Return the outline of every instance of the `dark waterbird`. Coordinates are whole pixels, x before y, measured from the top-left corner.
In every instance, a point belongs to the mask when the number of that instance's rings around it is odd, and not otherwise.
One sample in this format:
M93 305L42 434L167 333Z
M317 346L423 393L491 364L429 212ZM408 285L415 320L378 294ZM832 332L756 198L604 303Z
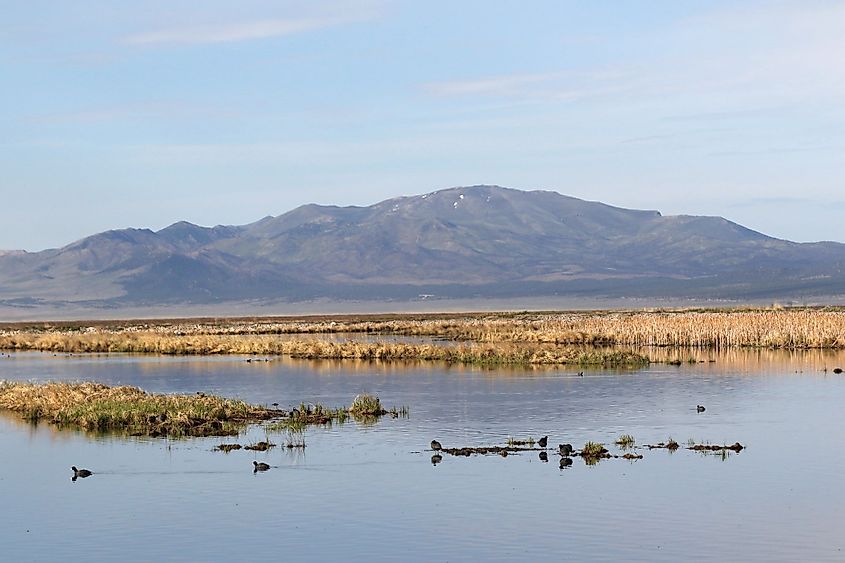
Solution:
M443 456L439 454L436 453L431 456L431 463L436 466L438 464L443 461Z
M545 448L547 446L548 440L548 436L543 436L545 437L540 438L538 442L539 447Z
M86 469L79 469L75 466L71 466L74 474L71 480L75 482L78 478L85 478L90 476L94 473Z
M253 461L254 467L254 472L262 471L266 471L270 469L270 466L267 464L262 462L260 463L256 461Z
M571 444L560 444L559 447L559 452L561 456L568 456L572 454L573 452L573 448Z
M700 413L705 411L706 410L704 406L700 405L697 405L696 410Z
M839 374L843 373L843 369L838 367L833 369L833 373L838 374Z
M442 450L442 445L439 441L435 440L432 440L430 444L431 450L435 451L439 451Z

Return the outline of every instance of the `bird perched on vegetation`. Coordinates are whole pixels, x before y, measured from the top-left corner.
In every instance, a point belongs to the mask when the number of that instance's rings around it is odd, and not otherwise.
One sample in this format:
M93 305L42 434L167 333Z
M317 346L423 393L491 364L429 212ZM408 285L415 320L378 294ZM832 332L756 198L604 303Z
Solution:
M706 410L704 406L698 404L696 408L698 413L703 412Z
M545 437L540 438L538 442L539 447L545 448L547 446L548 440L548 436L543 436Z
M573 452L573 448L571 444L560 444L559 447L559 451L561 456L568 456L572 454Z
M78 478L85 478L90 476L94 473L86 469L79 469L75 466L71 466L74 473L72 479L74 482Z
M435 451L439 451L442 450L442 445L439 441L435 440L432 440L430 444L431 450Z
M261 462L253 461L254 467L254 472L262 471L266 471L270 469L270 467L268 464Z

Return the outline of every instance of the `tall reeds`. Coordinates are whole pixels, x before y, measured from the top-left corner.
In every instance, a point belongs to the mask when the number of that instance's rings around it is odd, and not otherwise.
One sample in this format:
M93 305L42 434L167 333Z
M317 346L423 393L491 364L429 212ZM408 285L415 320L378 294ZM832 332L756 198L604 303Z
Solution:
M280 355L303 359L346 359L396 361L436 361L471 364L528 364L629 365L642 365L648 362L647 358L634 352L586 350L575 347L524 345L509 343L467 343L459 345L397 343L393 342L330 341L281 339L270 336L219 335L171 335L152 332L110 332L101 331L94 333L28 332L0 335L0 348L69 353L100 353L111 352L191 355L238 354Z
M399 315L395 318L320 320L224 320L196 322L150 322L79 325L38 325L0 329L0 348L45 350L57 352L146 352L170 354L274 354L303 358L414 359L477 363L607 363L614 360L581 358L573 362L573 351L559 351L559 346L640 346L722 348L745 347L800 349L805 348L845 348L845 311L834 309L769 309L693 311L485 314L416 318ZM391 342L387 335L449 340L448 346L441 342ZM355 337L341 341L330 333Z

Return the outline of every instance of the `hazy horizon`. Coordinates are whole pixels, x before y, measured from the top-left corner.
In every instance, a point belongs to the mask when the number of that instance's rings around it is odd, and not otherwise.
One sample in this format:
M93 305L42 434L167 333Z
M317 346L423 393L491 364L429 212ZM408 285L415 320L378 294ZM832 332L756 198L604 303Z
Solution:
M88 0L80 2L3 2L4 25L0 29L0 162L4 215L0 249L33 251L58 247L100 231L130 227L160 229L181 219L204 226L247 223L310 203L366 206L388 198L476 184L547 190L625 208L658 210L665 215L716 215L777 238L799 241L845 241L839 222L845 207L845 122L844 2L802 1L627 2L607 4L543 1L526 6L504 2L420 3L384 0L297 3L256 1L191 3L154 0L124 5Z

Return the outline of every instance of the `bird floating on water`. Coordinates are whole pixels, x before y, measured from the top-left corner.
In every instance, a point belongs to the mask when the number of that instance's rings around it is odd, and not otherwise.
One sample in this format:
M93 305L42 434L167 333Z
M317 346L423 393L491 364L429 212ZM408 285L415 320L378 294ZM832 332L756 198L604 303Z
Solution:
M545 437L540 438L538 442L538 445L543 448L544 448L547 446L548 440L548 436L543 436Z
M696 409L698 413L703 412L706 410L704 406L700 405L697 405Z
M572 454L573 452L573 448L571 444L560 444L559 447L559 452L561 456L568 456Z
M71 480L75 482L78 478L85 478L90 476L94 473L86 469L79 469L75 466L71 466L74 474Z
M262 471L266 471L270 469L270 467L268 464L261 462L253 461L254 467L254 472Z

